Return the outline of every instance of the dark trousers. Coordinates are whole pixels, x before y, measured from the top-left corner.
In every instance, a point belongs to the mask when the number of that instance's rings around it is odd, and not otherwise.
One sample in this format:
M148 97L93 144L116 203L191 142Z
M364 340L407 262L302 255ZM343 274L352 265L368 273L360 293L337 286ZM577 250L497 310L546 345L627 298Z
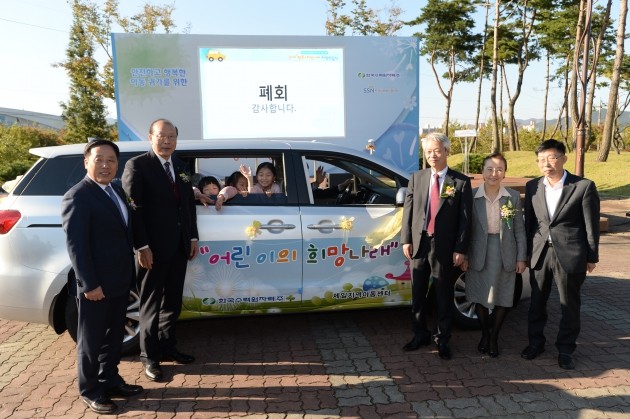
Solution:
M541 269L537 270L530 269L530 281L532 290L530 307L528 315L528 332L529 344L540 348L545 345L546 339L544 335L544 330L548 317L546 305L551 291L551 281L555 281L558 290L561 307L561 316L558 334L555 345L560 353L572 354L576 347L576 341L580 331L580 311L581 301L580 290L586 276L586 272L574 274L567 274L560 265L553 247L547 247Z
M433 238L422 235L418 257L411 261L412 275L412 327L415 335L422 339L430 338L431 334L427 327L427 318L429 307L427 296L430 281L432 276L437 303L437 331L433 334L433 338L436 343L446 343L450 340L452 327L452 309L454 298L454 285L460 271L452 265L452 261L447 264L440 263L436 256Z
M142 268L138 269L138 284L140 295L140 338L141 358L159 362L163 353L175 347L176 343L176 323L181 312L183 290L187 264L187 258L183 247L168 261L154 260L153 268L149 270Z
M118 366L121 356L121 348L124 336L124 328L128 299L128 293L118 297L106 297L99 301L88 301L82 294L78 299L79 320L77 335L78 379L79 391L81 395L92 400L104 395L106 389L125 383L118 373Z

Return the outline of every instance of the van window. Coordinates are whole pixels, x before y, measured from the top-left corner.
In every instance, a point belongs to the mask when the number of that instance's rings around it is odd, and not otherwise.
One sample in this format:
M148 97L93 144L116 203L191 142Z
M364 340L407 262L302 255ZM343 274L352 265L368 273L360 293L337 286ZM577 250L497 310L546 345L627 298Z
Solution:
M227 156L214 156L192 157L188 158L194 170L193 183L196 187L198 180L206 176L213 176L219 180L222 186L228 186L228 182L231 175L235 172L240 172L240 166L243 165L251 169L253 180L256 185L256 171L258 166L262 163L267 162L272 164L276 171L275 183L279 186L280 192L270 195L245 193L237 195L233 198L227 201L224 205L278 205L287 203L286 175L284 162L281 154L264 155L260 154L235 154Z
M34 165L20 181L13 191L15 195L36 196L62 196L73 186L86 176L86 172L83 155L69 155L46 159L40 159ZM120 179L126 162L133 155L120 155L119 162L117 177L112 181L120 183Z
M404 184L397 174L387 172L368 161L350 158L350 156L329 155L319 154L303 154L303 162L306 170L312 191L312 203L316 205L354 205L358 204L367 205L384 204L391 205L396 203L396 191ZM325 174L324 180L320 185L315 185L316 171L318 167L323 167Z

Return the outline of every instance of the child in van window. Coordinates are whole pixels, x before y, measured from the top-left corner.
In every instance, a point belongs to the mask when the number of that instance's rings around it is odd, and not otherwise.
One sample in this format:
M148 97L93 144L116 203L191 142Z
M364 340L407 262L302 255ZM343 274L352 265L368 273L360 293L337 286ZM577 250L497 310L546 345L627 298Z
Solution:
M276 170L272 163L268 162L263 162L257 167L256 175L257 183L254 185L251 170L252 169L243 165L240 166L240 175L246 178L247 184L247 192L255 194L263 194L267 197L270 197L274 194L282 193L281 186L275 183L276 175ZM224 202L230 199L240 191L234 187L227 187L219 193L215 207L219 210Z
M220 182L213 176L206 176L200 178L196 187L193 185L193 190L195 199L207 207L209 203L210 204L214 204L216 200L216 195L218 194L221 187Z
M256 172L256 179L257 183L254 184L251 169L242 164L240 168L242 174L247 177L248 183L248 189L250 193L255 193L264 194L269 197L273 194L281 192L281 187L275 182L277 175L276 170L273 164L269 162L264 162L258 165Z
M198 184L198 188L204 195L209 196L214 196L218 195L221 189L221 185L219 181L213 176L208 176L201 178Z
M239 171L234 171L228 179L228 185L235 187L242 195L246 195L248 192L248 182L246 177Z
M223 203L228 200L232 198L237 194L240 194L245 197L248 193L248 182L246 177L239 171L235 171L229 176L227 180L227 184L217 195L217 199L215 205L217 211L221 210Z

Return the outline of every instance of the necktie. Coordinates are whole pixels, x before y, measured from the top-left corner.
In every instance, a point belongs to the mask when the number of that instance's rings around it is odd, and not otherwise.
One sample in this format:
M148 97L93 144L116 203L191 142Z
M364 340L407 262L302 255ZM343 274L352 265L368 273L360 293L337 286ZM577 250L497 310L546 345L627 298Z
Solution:
M115 193L110 185L106 186L105 190L113 201L121 216L126 223L125 216L118 200Z
M429 209L427 217L427 226L426 230L428 234L434 234L435 216L438 210L439 202L439 175L434 173L434 182L432 188L431 188Z
M164 167L169 180L170 181L173 192L177 200L179 201L179 193L174 179L173 174L170 169L171 163L167 161L167 162L164 163Z
M168 161L164 163L164 167L171 184L174 184L175 182L173 175L170 168L170 161L169 163Z

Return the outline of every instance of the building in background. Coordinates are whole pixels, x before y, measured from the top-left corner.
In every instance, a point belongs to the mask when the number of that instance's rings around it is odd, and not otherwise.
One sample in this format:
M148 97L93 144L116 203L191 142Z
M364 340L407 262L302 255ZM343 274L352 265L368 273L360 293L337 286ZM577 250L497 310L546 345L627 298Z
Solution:
M0 108L0 124L7 125L11 125L15 124L23 126L30 126L45 129L49 129L59 131L65 127L65 123L61 116L47 114L23 110L4 108Z

